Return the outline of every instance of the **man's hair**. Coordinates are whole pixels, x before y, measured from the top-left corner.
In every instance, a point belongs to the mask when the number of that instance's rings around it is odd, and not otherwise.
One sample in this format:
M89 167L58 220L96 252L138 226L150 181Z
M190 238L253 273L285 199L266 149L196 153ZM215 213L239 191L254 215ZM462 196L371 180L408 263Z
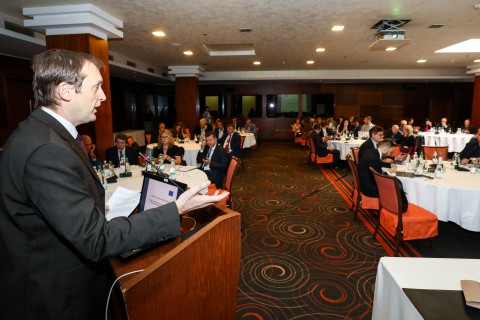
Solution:
M207 131L205 134L205 138L212 136L215 138L216 138L214 131Z
M369 137L371 138L373 134L379 134L377 133L382 132L385 130L380 126L373 126L369 131Z
M378 147L382 147L393 148L395 146L395 142L391 139L390 138L386 138L382 140L379 143Z
M34 74L33 81L33 87L35 102L35 109L42 106L46 107L55 108L59 102L55 97L56 93L56 88L60 83L64 82L74 86L77 93L81 91L83 81L87 75L82 72L84 65L88 62L92 63L100 70L104 67L104 63L99 59L87 53L58 49L53 49L34 56L32 66Z
M321 124L317 123L316 122L313 126L313 130L320 130L321 128Z
M368 120L369 121L373 120L372 119L372 117L370 116L365 116L364 118Z
M226 128L231 127L233 128L233 123L228 123L226 127Z
M116 135L115 138L115 143L118 140L122 140L126 142L128 141L128 139L127 135L123 134L124 133L120 133Z

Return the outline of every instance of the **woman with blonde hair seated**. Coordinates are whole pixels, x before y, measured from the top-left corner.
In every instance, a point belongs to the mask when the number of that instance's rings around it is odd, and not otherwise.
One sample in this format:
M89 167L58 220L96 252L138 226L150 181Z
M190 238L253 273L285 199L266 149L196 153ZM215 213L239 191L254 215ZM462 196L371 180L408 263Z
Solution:
M182 159L184 155L184 148L174 145L174 139L172 134L169 130L165 130L159 134L158 138L160 142L158 143L156 148L153 151L153 157L156 158L160 155L163 155L163 159L164 163L173 163L173 162L177 165L182 165Z

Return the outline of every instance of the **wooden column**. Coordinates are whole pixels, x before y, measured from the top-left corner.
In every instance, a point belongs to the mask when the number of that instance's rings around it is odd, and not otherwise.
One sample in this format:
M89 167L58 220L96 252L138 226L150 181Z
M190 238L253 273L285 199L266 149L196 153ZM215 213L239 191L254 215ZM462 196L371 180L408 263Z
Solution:
M477 128L480 128L480 75L475 76L474 86L473 99L472 103L471 116L471 124Z
M111 100L110 79L108 53L108 41L89 34L76 34L74 35L58 35L46 37L46 49L65 49L73 51L84 52L91 54L104 62L105 66L104 70L101 70L103 81L102 88L106 96L106 99L97 110L96 116L97 118L95 122L88 124L82 125L77 128L80 134L89 134L96 145L96 154L100 159L104 159L105 154L105 150L113 145L113 135L112 112Z
M177 120L183 122L188 129L192 130L194 126L198 124L200 114L199 105L199 92L198 77L176 77L176 112Z

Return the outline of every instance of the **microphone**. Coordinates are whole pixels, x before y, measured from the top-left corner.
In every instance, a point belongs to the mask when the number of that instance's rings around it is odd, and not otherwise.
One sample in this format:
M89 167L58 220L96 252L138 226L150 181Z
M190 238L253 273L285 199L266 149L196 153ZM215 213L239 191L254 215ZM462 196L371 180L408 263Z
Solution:
M148 158L140 151L138 151L138 155L139 155L149 164L156 170L159 175L169 180L183 192L185 192L185 190L178 185L175 181L171 179L164 173Z

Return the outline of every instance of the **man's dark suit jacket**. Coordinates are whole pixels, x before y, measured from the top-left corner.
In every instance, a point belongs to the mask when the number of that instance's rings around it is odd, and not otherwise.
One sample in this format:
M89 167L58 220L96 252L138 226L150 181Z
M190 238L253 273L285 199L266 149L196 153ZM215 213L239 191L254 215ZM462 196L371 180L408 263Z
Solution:
M474 139L466 144L464 148L460 153L460 159L469 158L476 158L480 157L480 147L477 138L474 138Z
M360 146L359 150L359 154L358 155L359 159L361 159L363 155L364 155L367 150L376 150L374 143L371 139L371 138L367 140Z
M390 164L382 161L380 157L379 151L375 149L368 149L360 159L358 166L358 173L359 177L360 191L365 195L369 197L379 197L378 190L373 174L369 170L370 167L374 168L377 172L382 173L381 168L384 167L390 168Z
M466 130L468 130L470 134L475 134L477 130L476 129L474 126L470 125L470 126L465 128L464 124L463 126L462 124L460 127L462 131L462 132Z
M112 161L112 163L115 167L119 167L119 160L118 151L116 146L109 148L106 151L106 156L105 158L107 162ZM125 150L125 157L129 159L128 160L131 165L137 165L139 164L138 157L138 153L130 147L126 146L124 150Z
M111 278L107 258L148 244L155 243L165 237L178 235L180 230L178 209L173 203L126 218L116 218L107 223L104 216L105 208L104 189L85 152L65 128L54 118L39 108L22 122L6 143L0 167L0 319L102 319Z
M214 130L215 136L217 139L217 143L221 145L223 145L223 144L225 140L228 135L226 128L225 127L222 129L223 133L223 134L221 138L219 138L219 134L220 132L219 128L217 128Z
M318 156L323 157L327 156L329 151L327 147L328 147L327 143L323 141L321 134L323 132L318 133L314 131L311 136L312 136L314 145L315 145L315 151Z
M194 127L193 134L199 136L201 133L201 129L199 125L198 124ZM207 124L207 129L206 127L205 133L209 131L212 131L213 129L212 125L211 124ZM193 137L192 138L193 140Z
M209 166L210 168L210 174L211 182L215 184L217 188L223 188L224 180L225 175L227 170L229 160L227 154L225 150L221 145L217 145L214 150L210 158L211 162ZM210 148L206 145L202 153L201 151L198 152L196 162L202 164L201 169L205 166L203 165L203 161L207 156Z
M359 123L357 126L353 125L350 127L352 128L348 130L351 132L353 132L354 137L357 138L358 138L358 134L360 130L361 132L361 127L362 127Z
M237 132L233 132L232 136L230 140L230 149L231 151L232 152L228 153L229 157L234 156L241 158L242 156L242 150L240 145L241 141L240 133L239 135ZM228 138L228 133L227 136L225 137L224 144Z
M386 132L385 137L388 138L392 139L395 143L402 143L400 142L404 139L404 135L399 131L396 131L398 132L394 134L392 131L393 130L390 130Z
M327 128L326 129L327 136L331 136L333 133L333 131L331 129ZM319 133L320 137L324 137L325 136L323 130L323 128L322 128Z
M442 128L443 128L445 132L449 132L451 130L451 126L448 124L447 124L444 126L443 127L441 123L437 123L435 127L435 128L437 131L441 129Z

